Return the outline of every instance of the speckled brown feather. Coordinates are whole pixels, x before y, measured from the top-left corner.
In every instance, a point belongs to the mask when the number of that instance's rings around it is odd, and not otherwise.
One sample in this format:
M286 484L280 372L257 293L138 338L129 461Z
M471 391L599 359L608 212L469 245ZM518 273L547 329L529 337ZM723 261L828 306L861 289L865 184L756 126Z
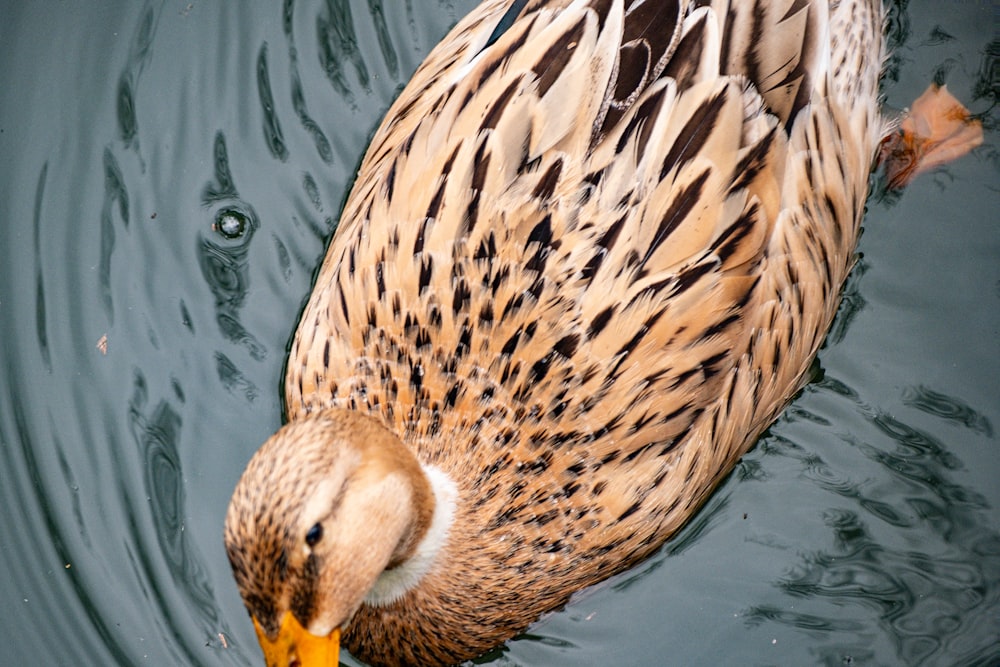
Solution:
M511 636L574 592L645 558L686 521L800 387L837 307L839 290L851 266L874 152L883 127L877 112L881 11L875 1L698 2L583 0L486 1L456 27L413 76L372 141L292 346L285 387L290 421L333 406L372 413L426 463L444 470L459 486L459 503L445 550L417 588L386 607L360 607L343 639L354 654L378 664L424 664L465 660Z

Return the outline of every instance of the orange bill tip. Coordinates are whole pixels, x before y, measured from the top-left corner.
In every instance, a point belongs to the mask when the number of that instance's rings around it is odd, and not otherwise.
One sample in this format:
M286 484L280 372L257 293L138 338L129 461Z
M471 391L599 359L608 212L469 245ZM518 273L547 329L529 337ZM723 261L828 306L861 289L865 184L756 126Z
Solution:
M289 667L289 665L299 665L303 667L337 667L339 663L339 650L340 628L335 628L329 635L321 636L315 635L306 630L290 612L284 612L277 637L273 640L269 638L255 617L253 619L254 627L268 667Z

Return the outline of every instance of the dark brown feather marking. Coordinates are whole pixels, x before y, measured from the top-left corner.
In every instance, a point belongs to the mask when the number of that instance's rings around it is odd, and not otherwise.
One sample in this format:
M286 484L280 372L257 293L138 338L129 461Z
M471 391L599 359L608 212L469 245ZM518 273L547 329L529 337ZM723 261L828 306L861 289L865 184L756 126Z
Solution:
M645 100L636 110L628 125L622 134L616 146L616 153L622 152L637 129L641 130L636 142L636 152L637 156L643 155L652 131L655 119L658 114L663 101L663 89Z
M616 378L621 367L630 356L638 347L652 326L662 317L665 312L664 310L658 310L649 316L644 322L637 332L630 340L620 347L615 356L619 357L617 362L608 374L609 378Z
M738 248L749 232L753 229L761 207L755 202L731 225L725 230L713 244L711 249L718 258L720 262L725 263Z
M459 278L455 284L452 306L454 314L457 315L463 310L470 299L471 293L467 281L463 278Z
M430 219L426 217L419 222L419 228L414 241L413 252L411 253L415 256L423 252L426 232Z
M705 38L704 33L708 16L704 14L684 35L666 66L663 76L675 79L677 83L678 89L682 90L691 85L700 67L705 46Z
M521 85L521 79L518 78L513 80L499 96L485 116L481 125L481 130L491 130L495 129L499 120L503 115L505 109L514 97Z
M596 244L598 248L593 256L584 268L582 274L583 279L588 280L592 279L594 275L600 267L609 251L613 248L628 216L627 212L609 226L609 227Z
M631 105L651 83L657 80L672 51L675 36L679 30L680 6L677 1L661 1L656 2L646 1L635 1L627 3L616 78L611 82L613 92L609 92L610 103L603 119L598 119L599 131L594 132L596 140L610 131L627 112Z
M676 293L681 293L687 290L706 274L717 268L717 263L714 261L705 261L685 269L678 275L676 285Z
M562 170L563 162L561 157L552 163L539 180L532 193L533 197L543 200L548 200L553 194L556 188Z
M433 257L429 254L422 257L419 274L418 283L418 293L422 294L429 286L433 275Z
M339 282L339 277L338 279L338 291L341 310L345 321L348 325L351 323L351 319L344 291Z
M623 44L619 51L619 70L612 98L617 101L624 101L634 94L638 93L646 83L647 77L651 68L651 54L647 43L640 41Z
M729 89L725 87L716 95L703 104L699 110L692 116L682 129L662 164L660 172L660 179L665 178L668 173L676 166L682 165L697 155L702 148L706 139L715 128L720 112L728 99Z
M650 43L652 53L658 61L666 55L670 47L673 35L676 30L680 14L680 3L676 0L659 0L655 2L639 0L628 3L624 32L623 42L628 42L639 39L645 40Z
M732 184L728 190L727 194L731 194L750 185L760 172L767 164L767 157L775 137L776 128L772 128L767 135L750 149L733 170L734 179Z
M437 219L444 196L444 192L448 182L445 178L441 178L428 206L425 216L426 219L431 220ZM415 252L417 242L422 251L423 245L423 231L426 227L422 227L421 232L418 236L418 240L415 244Z
M487 143L482 141L477 151L474 162L471 187L472 193L460 237L466 236L476 225L478 221L479 207L482 193L488 172L491 155L487 150Z
M642 500L637 500L618 516L615 521L620 522L636 512L642 507Z
M501 348L501 353L509 356L515 351L520 340L522 329L518 329L508 339Z
M544 248L552 247L552 235L551 216L547 215L533 227L525 243L526 247L533 243L537 243Z
M473 258L478 261L482 261L491 262L497 256L496 235L491 231L486 238L481 241L474 254ZM484 281L486 280L486 276L484 276Z
M377 293L378 300L380 300L384 297L386 289L384 277L384 265L385 261L383 255L375 266L375 274Z
M533 68L534 73L538 76L538 97L543 97L563 72L573 54L583 35L586 17L581 17L573 27L562 34L546 51Z
M639 265L643 267L659 247L687 216L702 198L704 185L710 175L710 169L705 169L698 177L676 194L660 222L652 240L647 249L645 255Z
M557 341L553 347L553 352L567 359L571 358L575 352L580 341L580 336L577 334L569 334Z
M591 9L597 14L598 20L598 30L603 30L607 16L616 0L592 0L590 4Z
M598 335L606 326L615 312L615 306L608 306L594 317L588 329L588 335L591 337Z
M386 199L392 199L394 193L394 189L396 173L396 167L397 161L394 159L385 178L385 195Z

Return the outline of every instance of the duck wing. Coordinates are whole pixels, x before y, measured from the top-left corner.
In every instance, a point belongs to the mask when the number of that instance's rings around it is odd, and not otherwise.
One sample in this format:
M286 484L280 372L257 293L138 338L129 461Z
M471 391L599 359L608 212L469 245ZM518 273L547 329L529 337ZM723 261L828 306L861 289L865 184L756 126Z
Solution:
M839 117L826 64L832 61L826 3L728 3L583 0L493 2L465 19L419 69L372 140L293 345L287 385L289 415L331 403L380 411L402 433L410 433L430 461L451 456L441 430L470 432L469 473L502 468L485 442L504 442L509 458L525 460L542 450L559 452L568 469L593 471L612 462L647 465L606 502L625 514L670 475L677 483L704 467L706 490L718 480L797 389L834 313L840 285L849 270L874 142L840 140L857 123L874 123L874 111Z

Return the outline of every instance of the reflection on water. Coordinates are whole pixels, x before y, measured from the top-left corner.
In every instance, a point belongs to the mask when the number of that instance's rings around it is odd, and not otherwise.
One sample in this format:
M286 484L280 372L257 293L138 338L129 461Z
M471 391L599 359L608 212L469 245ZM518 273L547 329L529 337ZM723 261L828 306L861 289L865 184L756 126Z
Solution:
M955 423L970 429L984 436L993 437L993 428L987 417L959 399L937 392L925 386L917 386L905 389L903 396L903 402L907 405L929 414Z
M290 63L291 89L291 97L293 106L302 126L312 138L317 152L325 164L330 164L333 160L333 154L331 146L321 126L313 119L308 110L297 59L297 51L294 45L294 33L292 29L292 0L286 0L285 6L286 10L285 20L283 25L288 46L288 56Z
M47 372L52 370L48 335L45 296L45 277L41 269L42 236L41 227L41 210L44 199L45 187L48 171L47 161L42 167L38 177L35 192L32 218L33 256L36 265L35 282L36 297L35 312L36 329L38 346L42 361Z
M283 352L349 185L373 128L418 62L475 0L387 3L380 0L284 0L282 6L189 3L23 3L5 8L0 40L0 169L0 456L0 641L11 664L259 664L253 633L231 580L219 533L229 494L248 457L277 425ZM1000 42L981 33L982 7L958 3L953 17L935 17L936 3L891 3L888 26L895 50L888 64L885 91L900 109L936 76L971 105L988 130L987 143L972 156L891 197L877 190L860 257L809 387L685 530L650 561L589 592L477 664L1000 664L1000 540L996 523L997 336L1000 302L995 223Z
M867 270L867 265L863 258L859 258L856 263L844 286L837 315L832 324L823 345L826 347L843 342L851 325L859 314L863 311L867 304L865 297L859 287L863 277Z
M154 601L159 608L158 621L166 626L163 633L176 639L170 645L176 659L186 664L200 663L197 650L202 637L213 635L219 628L219 613L212 588L200 555L185 533L185 491L178 447L182 424L181 416L168 401L161 401L146 414L148 398L146 383L141 371L136 368L132 399L129 404L130 431L138 452L144 476L141 497L124 497L128 507L144 507L147 500L157 545L143 543L146 534L138 529L139 517L131 511L128 519L139 542L128 552L137 580L143 585L145 597ZM177 592L184 597L183 607L196 615L203 632L199 635L192 635L174 623L173 604L169 601ZM118 479L132 478L134 472L123 465L117 472ZM152 553L161 556L170 576L166 578L161 575L159 558L153 558ZM176 395L173 399L183 403L183 395Z
M995 38L984 46L977 79L973 89L973 95L976 100L988 101L990 104L988 108L978 114L987 130L996 130L998 121L996 115L991 113L1000 101L1000 36ZM992 156L996 165L997 153L996 146L992 148Z
M130 220L129 199L122 172L111 150L105 150L103 155L104 195L100 219L100 251L99 276L102 302L109 324L114 324L114 315L111 262L116 240L115 213L117 213L123 227L127 228Z
M344 73L344 63L349 63L353 70L362 89L368 92L371 78L363 56L360 51L350 4L342 0L327 0L325 14L321 14L317 20L317 30L320 48L320 63L330 82L336 91L347 99L353 101L356 94ZM378 12L372 15L378 24L383 15L380 4L377 4ZM395 71L395 56L393 52L390 70ZM385 35L384 23L378 34Z
M275 111L275 105L271 90L267 60L267 46L265 43L260 50L257 61L257 81L261 107L263 112L264 124L264 136L268 147L272 155L283 162L288 159L288 150L285 144L280 124Z
M199 232L199 262L204 279L215 298L216 319L220 332L229 340L246 349L252 359L263 362L267 355L265 346L241 324L239 316L249 289L248 255L254 231L259 225L252 207L239 199L230 169L225 139L220 132L214 142L215 180L204 188L202 196L203 205L216 211L212 230ZM215 358L217 373L224 386L231 392L238 392L251 401L259 395L260 391L251 380L246 377L226 353L217 352ZM226 218L239 219L238 230L228 232L222 227L233 223Z
M120 75L117 92L117 116L119 136L125 148L131 148L138 152L138 121L136 110L134 93L139 78L151 55L151 49L155 33L155 22L156 16L151 6L147 5L143 11L135 32L126 66Z
M881 637L892 641L895 655L904 664L927 664L948 656L942 664L985 664L998 657L996 644L970 644L958 638L996 630L1000 595L1000 535L988 519L989 505L982 495L951 480L952 473L964 466L946 445L932 435L880 411L868 414L872 437L868 442L845 436L844 443L876 465L858 466L863 476L830 466L817 453L806 453L790 442L779 443L776 450L801 461L803 474L817 486L843 499L823 512L823 521L830 531L827 546L801 554L777 585L795 601L794 609L768 605L754 606L743 613L752 626L770 623L791 626L813 637L812 651L822 665L868 664L876 660L872 645ZM906 390L903 401L927 412L988 436L992 432L986 419L959 401L924 387ZM841 385L824 381L819 386L856 401L858 397Z

